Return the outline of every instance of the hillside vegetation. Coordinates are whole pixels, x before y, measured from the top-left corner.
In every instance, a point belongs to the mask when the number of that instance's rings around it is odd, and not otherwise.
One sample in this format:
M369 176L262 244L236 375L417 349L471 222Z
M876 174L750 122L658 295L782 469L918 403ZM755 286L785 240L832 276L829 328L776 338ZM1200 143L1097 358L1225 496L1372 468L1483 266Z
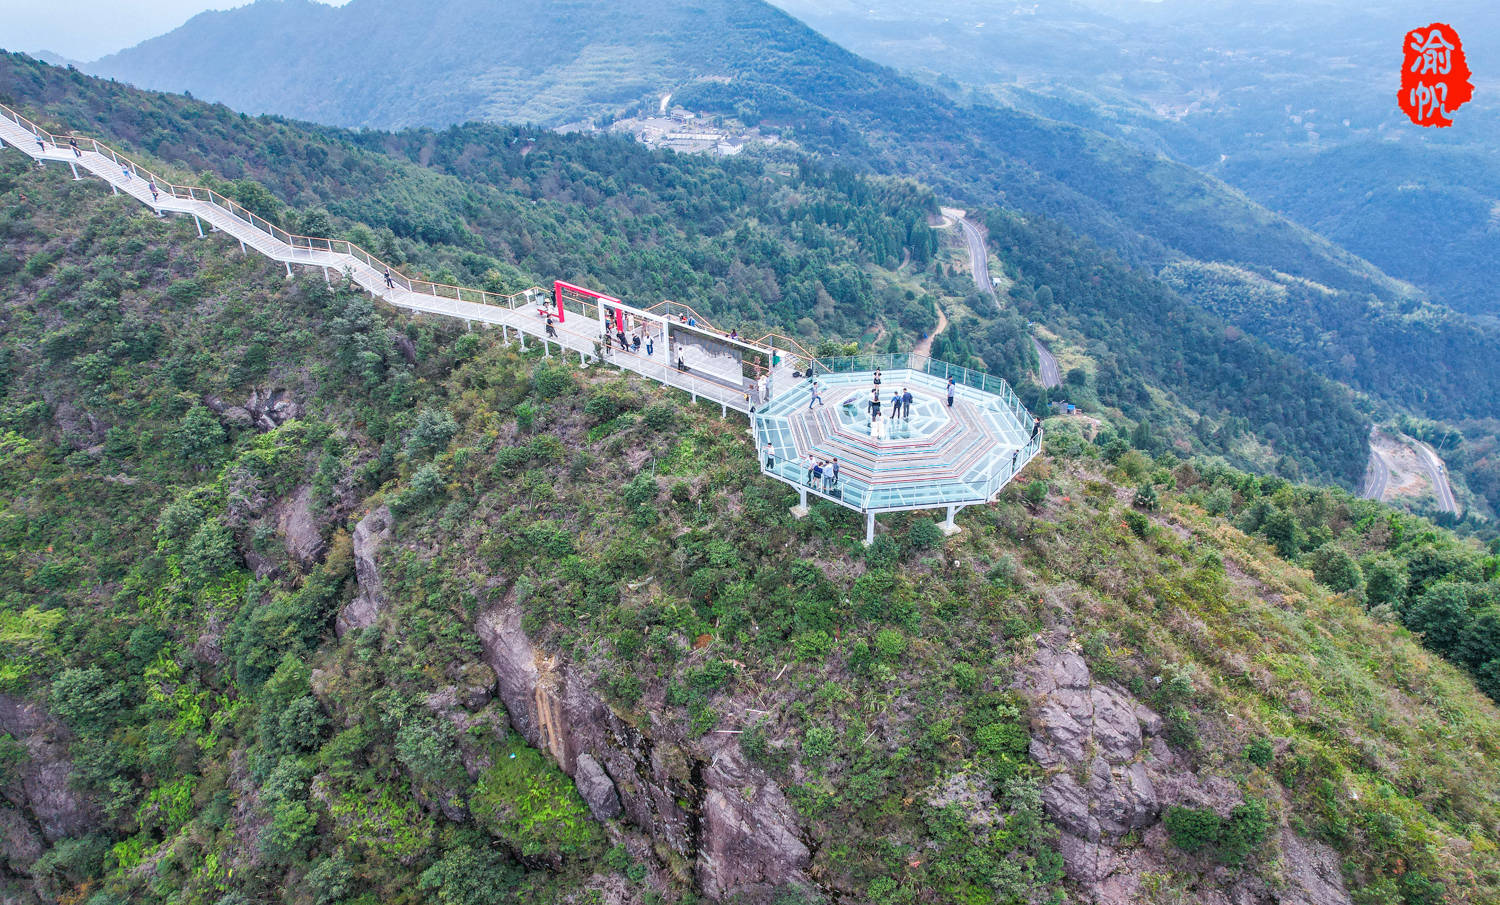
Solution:
M20 902L684 902L738 895L747 901L1012 902L1097 893L1079 846L1113 860L1136 901L1184 901L1220 888L1259 902L1288 887L1333 903L1500 901L1499 713L1464 674L1422 649L1397 618L1457 660L1492 656L1496 560L1470 543L1372 504L1112 442L1088 443L1055 418L1044 458L994 505L965 511L959 537L945 541L925 513L890 516L868 550L855 514L823 505L795 521L792 490L760 476L741 429L674 393L600 367L581 371L443 320L406 319L316 275L287 281L279 269L55 170L38 171L7 154L0 186L0 229L10 255L0 314L0 648L1 884ZM1101 759L1080 759L1057 732L1078 687L1111 703L1119 723L1091 722ZM1069 806L1068 788L1096 771L1123 811L1118 825Z
M344 234L414 272L438 280L512 291L556 278L582 282L649 305L667 295L745 333L776 328L833 351L882 327L897 349L909 348L936 323L938 303L953 309L973 287L951 269L940 271L927 215L937 205L932 191L918 184L851 174L795 153L755 155L725 161L649 151L627 141L479 124L434 132L360 133L250 117L179 97L143 92L10 56L0 68L0 88L67 124L86 124L161 158L186 179L206 181L292 230ZM1022 301L1056 283L1061 304L1080 308L1101 303L1138 313L1145 329L1124 331L1096 316L1070 321L1078 341L1107 349L1125 393L1103 386L1109 405L1187 451L1223 453L1239 465L1354 485L1365 463L1366 420L1349 393L1254 339L1228 341L1167 291L1048 222L1009 217L1009 229L1025 239L1000 250L1003 261L1029 247L1034 259L1015 258ZM955 327L944 354L1009 378L1034 406L1047 398L1032 381L1034 361L1023 312L1008 299L1004 309L976 297L976 320ZM1238 392L1239 374L1163 365L1161 356L1202 346L1225 350L1276 404ZM1275 404L1293 410L1316 399L1318 428L1278 416Z

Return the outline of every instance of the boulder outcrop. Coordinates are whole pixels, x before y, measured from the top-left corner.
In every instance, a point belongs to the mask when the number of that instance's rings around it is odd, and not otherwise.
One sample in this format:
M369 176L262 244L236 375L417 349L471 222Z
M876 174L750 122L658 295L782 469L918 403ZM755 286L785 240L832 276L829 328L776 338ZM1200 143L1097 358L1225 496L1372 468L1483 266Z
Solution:
M26 750L26 757L16 768L16 776L0 792L14 805L34 820L43 838L49 843L65 837L83 835L93 828L98 820L97 808L91 800L71 787L73 765L68 755L68 731L39 705L10 694L0 694L0 732L6 732L23 744Z
M1081 900L1096 905L1131 905L1139 900L1142 877L1172 872L1176 854L1159 820L1165 805L1180 802L1228 813L1241 797L1236 784L1196 772L1164 743L1162 718L1119 687L1096 681L1084 659L1069 647L1065 637L1042 636L1035 657L1017 686L1033 703L1030 754L1046 771L1042 789L1043 806L1061 831L1057 845ZM1273 843L1280 853L1280 882L1273 886L1255 875L1211 866L1213 889L1199 889L1199 901L1216 905L1349 905L1336 854L1328 847L1282 828ZM1124 838L1133 833L1140 843L1124 847Z
M381 546L391 539L393 519L389 507L382 506L365 515L357 524L352 536L352 550L359 589L355 597L341 609L335 621L335 633L341 638L352 629L363 628L373 625L385 603L380 574L375 560Z
M519 608L505 601L482 613L476 628L513 727L532 745L549 753L576 784L594 814L604 820L616 814L649 833L691 864L704 894L716 899L737 896L749 902L764 899L786 884L805 884L810 852L802 840L791 809L776 782L744 761L732 736L714 735L687 741L665 724L636 725L620 719L593 690L588 676L561 657L539 651L522 627Z

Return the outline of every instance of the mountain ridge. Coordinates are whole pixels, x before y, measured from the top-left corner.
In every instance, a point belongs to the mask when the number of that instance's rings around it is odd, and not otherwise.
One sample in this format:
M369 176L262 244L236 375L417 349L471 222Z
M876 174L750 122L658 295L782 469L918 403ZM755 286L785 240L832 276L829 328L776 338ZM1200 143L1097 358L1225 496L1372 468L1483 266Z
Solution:
M644 7L612 0L579 0L566 4L515 3L504 29L482 25L479 3L449 4L445 19L428 22L410 0L356 0L340 8L312 11L321 24L333 16L351 24L328 31L291 28L285 73L259 78L274 57L240 50L247 40L266 40L247 24L262 15L290 15L311 0L264 0L236 10L197 17L190 30L175 32L97 62L95 72L160 88L191 90L251 112L273 109L299 116L316 105L324 115L306 118L356 126L452 123L495 115L481 95L515 98L526 90L510 82L474 80L472 72L490 67L522 67L557 46L567 60L596 39L647 41L659 77L646 94L670 89L688 74L730 76L730 82L694 83L678 99L783 127L811 149L856 167L920 176L961 201L1011 205L1058 218L1134 260L1163 264L1177 253L1204 260L1249 261L1344 288L1397 296L1406 290L1375 268L1250 202L1213 179L1096 134L1015 111L956 106L944 96L833 44L784 12L757 0L715 0L699 4L656 0ZM367 34L373 20L405 24L426 41L473 48L483 64L464 65L465 56L420 44L414 54L400 35ZM611 105L566 106L551 121L576 119ZM342 115L328 118L323 92L351 99ZM180 68L178 53L197 54L203 64ZM389 110L377 116L375 96L393 98Z

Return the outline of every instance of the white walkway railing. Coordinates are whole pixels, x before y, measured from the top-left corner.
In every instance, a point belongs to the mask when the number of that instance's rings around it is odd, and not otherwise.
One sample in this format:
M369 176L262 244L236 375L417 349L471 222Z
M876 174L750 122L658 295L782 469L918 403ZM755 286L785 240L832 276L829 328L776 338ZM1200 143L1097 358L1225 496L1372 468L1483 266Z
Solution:
M524 349L527 334L543 343L544 353L550 354L553 346L578 354L582 363L597 358L600 336L597 322L582 316L554 324L555 335L547 336L545 314L551 292L536 287L511 296L410 278L348 240L293 235L213 190L173 184L95 139L78 135L54 135L0 103L0 144L11 144L39 162L67 163L79 180L84 172L100 177L117 194L129 195L160 214L174 213L193 216L202 237L205 224L238 240L243 250L251 249L285 264L290 278L293 265L321 268L330 281L335 272L396 307L500 326L507 338L513 328ZM653 356L616 350L606 356L616 366L720 404L723 413L730 409L748 413L751 403L744 391L669 367L665 348Z

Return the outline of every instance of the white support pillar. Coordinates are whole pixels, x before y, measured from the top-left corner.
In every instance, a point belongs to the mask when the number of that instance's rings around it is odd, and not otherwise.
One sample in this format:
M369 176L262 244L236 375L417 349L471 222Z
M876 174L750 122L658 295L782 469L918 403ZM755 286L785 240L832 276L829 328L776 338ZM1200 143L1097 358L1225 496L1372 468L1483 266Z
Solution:
M959 507L956 505L948 505L946 520L938 525L945 535L951 536L960 532L961 528L957 526L954 520Z
M293 272L291 267L290 262L284 262L286 270L286 278L290 280L293 276Z
M242 257L248 254L246 246L242 238L239 242L242 253ZM200 228L200 235L201 233L201 226Z
M193 215L198 234L200 238L204 238L204 234L201 221L195 212Z
M721 421L727 417L727 403L721 402Z
M325 283L331 285L331 276L328 268L325 264L322 268L325 278Z
M873 544L875 532L875 512L868 512L866 515L866 537L864 542L865 546L869 546Z
M544 347L544 357L550 358L550 346L546 338L544 336L542 340Z
M580 367L587 365L585 354L581 349L578 353L580 358Z
M118 188L113 182L110 182L110 186L112 190L112 194L116 195L120 194Z
M790 510L793 517L798 519L805 518L809 512L807 497L807 491L805 486L799 486L799 504Z
M518 328L517 333L521 350L524 352L526 348L525 343L525 332Z
M75 181L81 180L82 178L79 174L76 168L76 164L72 161L69 161L70 168L72 169L73 177Z
M501 324L502 328L502 338L503 344L507 346L510 344L510 340L508 330L508 326L502 322Z

